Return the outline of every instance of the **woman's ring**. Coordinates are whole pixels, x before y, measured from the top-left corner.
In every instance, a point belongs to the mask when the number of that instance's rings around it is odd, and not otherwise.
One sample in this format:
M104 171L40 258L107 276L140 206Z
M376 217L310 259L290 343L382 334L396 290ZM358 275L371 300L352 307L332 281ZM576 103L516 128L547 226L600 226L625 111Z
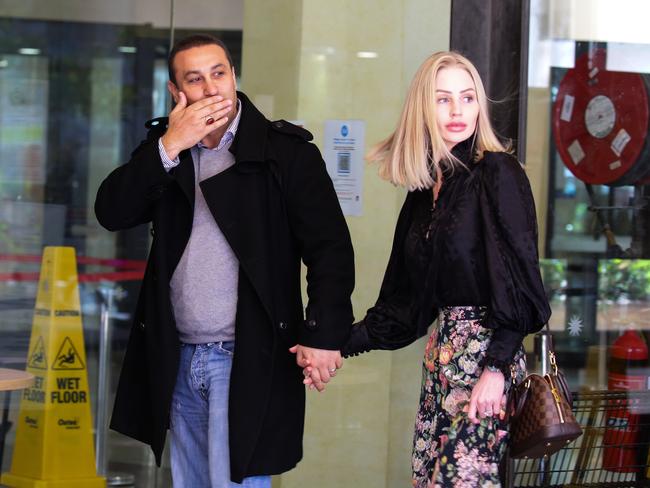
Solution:
M214 123L215 121L215 120L212 116L208 116L205 121L206 126L207 125L210 125Z

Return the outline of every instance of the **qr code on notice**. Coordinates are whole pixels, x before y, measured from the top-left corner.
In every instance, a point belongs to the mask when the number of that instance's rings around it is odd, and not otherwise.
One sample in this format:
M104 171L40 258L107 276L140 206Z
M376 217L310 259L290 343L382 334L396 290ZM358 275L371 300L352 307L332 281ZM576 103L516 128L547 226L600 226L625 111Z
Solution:
M338 152L337 155L337 172L340 174L350 174L350 152Z

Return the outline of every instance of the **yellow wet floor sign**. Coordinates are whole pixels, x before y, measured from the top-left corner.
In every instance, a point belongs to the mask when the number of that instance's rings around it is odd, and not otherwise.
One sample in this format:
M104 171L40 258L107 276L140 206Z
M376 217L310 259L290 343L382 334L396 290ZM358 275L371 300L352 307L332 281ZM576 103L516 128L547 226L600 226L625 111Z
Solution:
M105 479L96 475L92 422L79 296L75 252L72 247L45 247L43 256L26 369L36 377L34 385L22 392L15 444L10 472L2 474L0 483L11 487L26 488L85 488L106 487Z

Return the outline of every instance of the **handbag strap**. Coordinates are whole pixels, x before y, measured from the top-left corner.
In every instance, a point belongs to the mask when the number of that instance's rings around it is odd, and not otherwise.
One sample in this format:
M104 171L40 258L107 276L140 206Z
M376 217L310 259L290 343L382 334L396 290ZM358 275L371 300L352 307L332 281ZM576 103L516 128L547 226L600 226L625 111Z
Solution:
M546 330L545 331L547 337L548 353L548 358L552 368L552 374L556 376L558 375L559 369L557 365L556 356L555 352L553 339L548 322L546 322L545 325ZM510 365L511 377L513 385L516 384L516 369L514 363Z
M545 326L546 330L548 349L548 358L552 368L552 374L557 376L558 372L558 368L557 364L555 351L554 346L553 336L552 336L548 322L546 322Z

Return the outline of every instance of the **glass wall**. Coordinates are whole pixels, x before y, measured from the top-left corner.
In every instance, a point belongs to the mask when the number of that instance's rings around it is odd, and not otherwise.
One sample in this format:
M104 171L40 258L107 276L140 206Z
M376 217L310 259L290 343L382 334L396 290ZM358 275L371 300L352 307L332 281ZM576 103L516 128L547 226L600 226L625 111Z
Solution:
M550 323L559 363L568 377L571 389L588 399L605 390L648 390L650 374L647 343L650 333L650 226L649 214L650 172L648 97L650 65L648 61L650 34L642 21L650 12L650 3L638 1L531 0L530 5L530 32L528 42L528 101L526 161L537 203L542 247L545 255L544 274L554 313ZM576 445L583 458L566 457L574 462L566 472L581 472L593 485L646 479L648 459L647 434L637 425L640 418L634 410L603 415L605 400L593 400L585 411L591 427ZM613 462L604 446L611 435L625 436L628 448L617 450ZM648 411L647 395L640 401L639 413ZM556 478L553 483L569 483ZM637 467L623 469L629 463Z
M536 195L545 257L554 259L547 267L555 286L553 327L562 339L558 345L564 352L564 362L573 368L575 384L595 388L606 388L607 381L603 362L609 345L628 327L640 332L650 329L650 316L646 313L650 291L648 267L650 252L648 209L650 162L648 154L648 71L647 52L650 38L640 25L635 25L636 13L623 23L612 20L623 11L649 13L649 6L641 2L627 1L615 6L608 2L563 2L536 0L531 3L530 23L527 138L526 159Z
M6 438L2 436L0 472L46 478L84 471L84 451L96 450L98 467L112 479L132 479L137 486L171 486L168 468L155 469L152 455L144 445L105 429L111 412L115 387L131 325L133 310L149 246L149 230L143 227L112 235L98 225L92 208L99 183L114 168L125 161L146 133L145 121L167 114L169 103L167 89L167 56L171 35L182 36L198 31L216 34L230 46L238 70L241 64L243 6L238 2L185 2L173 12L170 2L112 2L4 1L0 2L0 298L0 367L36 372L36 382L32 388L4 395ZM38 287L47 266L41 263L44 246L68 246L75 250L78 284L63 303L54 304L45 283L55 283L72 268L51 255L54 271ZM89 427L83 409L63 410L54 421L38 411L20 410L20 399L65 399L54 370L68 369L70 382L79 388L66 392L65 400L89 399ZM81 434L78 448L61 461L55 451L63 451L61 439L48 425L64 425L59 422L72 422L65 429L83 431L90 427L90 442ZM43 447L24 425L27 418L45 438ZM63 306L67 315L79 317L78 325L57 317ZM31 457L34 465L23 470L21 464L26 455ZM52 460L52 465L38 462L39 458Z

